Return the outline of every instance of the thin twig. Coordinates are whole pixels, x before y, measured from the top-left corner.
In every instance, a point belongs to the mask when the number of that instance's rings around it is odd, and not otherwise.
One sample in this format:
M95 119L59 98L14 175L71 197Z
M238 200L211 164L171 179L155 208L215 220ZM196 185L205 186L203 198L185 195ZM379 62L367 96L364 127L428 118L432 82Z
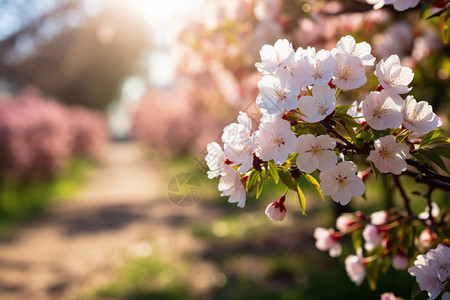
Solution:
M430 178L439 180L450 184L450 177L442 175L439 174L432 171L428 168L430 166L426 163L424 163L410 159L406 159L406 163L411 166L415 168L419 171L425 174Z
M360 154L366 154L364 151L353 144L333 129L328 123L324 122L322 122L323 127L345 143L349 149L350 149Z
M399 177L400 176L394 175L394 180L395 184L398 188L400 192L403 199L404 205L407 211L409 216L413 216L413 214L410 205L410 200L406 194L400 182Z
M449 184L439 181L429 178L427 174L426 176L425 174L421 176L417 173L412 171L406 170L401 174L403 174L414 178L416 182L426 184L434 188L438 188L446 191L450 191L450 184Z
M429 214L428 218L430 221L433 226L434 224L434 220L432 214L432 208L431 193L433 192L434 188L435 187L429 186L427 191L424 196L426 198L429 209Z

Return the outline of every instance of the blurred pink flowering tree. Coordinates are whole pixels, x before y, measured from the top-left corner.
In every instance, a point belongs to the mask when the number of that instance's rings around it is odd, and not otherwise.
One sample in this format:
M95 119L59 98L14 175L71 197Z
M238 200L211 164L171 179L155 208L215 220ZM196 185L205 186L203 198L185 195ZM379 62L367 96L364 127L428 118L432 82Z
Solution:
M15 98L3 99L0 103L0 177L2 181L24 182L51 178L59 175L63 170L72 156L95 157L105 144L108 136L105 119L100 114L81 107L66 107L54 101L45 99L37 93L28 91Z

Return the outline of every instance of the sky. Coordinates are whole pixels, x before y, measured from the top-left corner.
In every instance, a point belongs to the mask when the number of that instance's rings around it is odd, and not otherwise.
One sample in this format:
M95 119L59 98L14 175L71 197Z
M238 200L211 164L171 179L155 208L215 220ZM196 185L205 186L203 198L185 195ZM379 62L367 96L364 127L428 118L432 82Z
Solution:
M182 16L196 15L204 0L128 0L130 4L136 9L136 13L142 14L147 21L151 31L152 50L148 55L148 76L147 80L133 76L129 77L123 84L121 98L114 102L110 107L108 111L111 130L116 137L127 136L131 128L131 124L128 113L130 107L133 107L146 91L149 84L158 88L166 88L171 86L175 76L175 63L172 51L171 52L180 24L177 20L183 19Z

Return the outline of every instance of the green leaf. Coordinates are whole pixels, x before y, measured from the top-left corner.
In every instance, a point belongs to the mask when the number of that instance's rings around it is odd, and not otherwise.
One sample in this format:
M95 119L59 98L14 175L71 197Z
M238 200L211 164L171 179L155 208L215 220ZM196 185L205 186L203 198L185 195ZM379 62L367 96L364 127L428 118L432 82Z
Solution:
M258 199L262 191L264 183L264 180L261 172L259 172L260 176L259 177L260 181L258 181L259 184L257 186L256 199Z
M379 259L377 259L367 264L366 265L366 277L367 279L371 290L373 291L376 289L376 285L379 272L380 268L380 264L381 266Z
M422 2L422 5L420 11L420 17L421 19L425 17L427 11L430 4L426 2Z
M298 152L294 152L296 153L289 154L287 160L287 162L295 162L298 156Z
M306 215L305 211L306 209L306 199L299 185L297 185L297 189L298 201L299 208L301 209L303 215Z
M450 159L450 149L449 147L441 146L438 146L431 148L430 151L436 154L444 157L448 159Z
M268 161L268 163L269 171L276 184L278 184L280 178L278 172L277 168L274 162L272 161Z
M437 154L430 149L419 149L418 152L419 153L423 155L432 162L438 166L443 170L448 173L450 173L449 172L444 162L439 154Z
M311 175L306 173L304 174L303 174L307 180L311 185L322 200L323 201L325 201L325 199L320 188L319 182Z
M335 116L338 116L347 115L347 111L354 106L352 105L344 105L346 106L340 105L338 104L335 109Z
M440 143L448 143L448 138L444 136L441 136L443 129L436 129L432 131L431 131L423 136L421 142L419 146L419 148L421 148L428 145Z
M357 250L362 247L362 242L363 244L362 237L362 228L357 228L352 234L352 243L355 251L359 251Z
M284 168L280 167L278 169L278 173L282 182L290 189L296 191L297 191L297 185L293 178L292 177L289 171L286 171Z
M256 187L256 185L260 176L259 174L260 172L255 170L250 173L246 183L246 192L250 194Z

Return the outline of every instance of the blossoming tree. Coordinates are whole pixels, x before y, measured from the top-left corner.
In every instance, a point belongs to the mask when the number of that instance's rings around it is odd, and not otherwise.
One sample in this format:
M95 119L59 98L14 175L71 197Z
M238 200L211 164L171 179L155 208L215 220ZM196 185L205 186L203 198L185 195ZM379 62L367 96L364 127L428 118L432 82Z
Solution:
M449 216L432 201L432 191L439 189L450 192L450 178L439 171L448 172L444 160L450 158L450 139L443 135L442 122L427 102L414 99L411 95L401 96L410 92L414 73L409 67L402 66L398 56L394 54L377 63L367 42L357 42L352 36L348 35L341 38L331 51L311 47L294 49L288 40L280 39L273 45L264 45L260 52L261 61L254 65L263 75L258 84L259 94L255 100L263 115L257 130L252 132L252 120L244 113L240 113L237 123L233 123L224 128L222 136L223 148L214 141L207 146L208 178L220 177L218 188L230 202L244 208L247 194L255 194L258 199L267 180L271 180L286 187L279 200L268 204L265 212L271 220L282 221L287 213L285 202L287 192L296 193L302 214L306 212L307 200L299 182L300 177L305 177L322 200L327 196L341 205L347 205L353 197L364 196L366 190L365 179L370 172L378 176L382 173L393 173L393 180L403 199L403 209L393 209L364 216L361 212L341 215L336 222L336 229L317 228L314 232L317 248L335 257L341 254L340 238L345 235L351 235L355 253L345 259L345 267L351 280L358 285L367 279L371 288L375 289L378 272L391 266L395 269L406 269L417 279L418 287L412 296L434 299L448 288L450 265ZM410 200L400 179L405 175L429 186L423 197L427 200L428 209L424 214L416 215L411 211ZM367 81L367 69L373 66L379 85L360 102L356 101L351 105L343 105L340 101L345 92L361 88ZM384 294L382 298L390 300L391 294ZM366 172L358 172L358 166L364 168ZM417 256L414 266L410 266Z

